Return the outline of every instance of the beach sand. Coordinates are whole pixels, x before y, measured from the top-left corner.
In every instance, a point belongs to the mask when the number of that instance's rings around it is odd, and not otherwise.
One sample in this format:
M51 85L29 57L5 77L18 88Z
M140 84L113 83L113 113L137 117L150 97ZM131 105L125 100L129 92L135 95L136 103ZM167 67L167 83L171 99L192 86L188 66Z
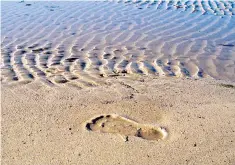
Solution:
M235 88L230 88L223 86L219 83L212 80L197 80L169 78L139 78L131 79L119 77L121 78L112 78L107 80L107 85L96 87L90 87L79 90L69 87L58 87L52 88L41 85L41 83L33 83L22 86L6 87L2 87L2 164L9 164L100 164L169 164L234 164L235 160L235 145L234 141L235 131L235 114L234 110L235 104ZM119 115L138 123L163 128L167 131L168 135L164 140L150 140L132 135L126 136L125 131L129 129L125 123L127 121L119 121L120 129L120 133L105 133L99 132L99 129L92 131L86 128L86 124L90 122L98 116L105 115L112 115L114 114Z
M158 1L154 2L134 1L90 2L2 2L1 41L1 163L11 165L56 165L60 164L99 165L130 165L134 164L155 165L189 164L212 165L235 165L235 27L235 1L197 1Z

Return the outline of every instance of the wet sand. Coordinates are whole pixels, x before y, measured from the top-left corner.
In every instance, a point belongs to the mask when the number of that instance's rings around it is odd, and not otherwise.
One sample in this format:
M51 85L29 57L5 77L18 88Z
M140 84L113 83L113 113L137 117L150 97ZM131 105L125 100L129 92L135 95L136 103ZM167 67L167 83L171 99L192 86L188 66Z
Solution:
M234 66L235 56L235 19L234 15L235 5L235 1L210 1L206 2L194 1L186 1L183 3L180 1L158 1L158 3L124 2L34 2L28 7L27 3L7 2L2 3L2 34L1 38L2 50L2 61L1 68L2 74L1 78L2 82L11 83L17 82L28 83L39 79L47 85L51 85L61 83L72 83L81 86L81 83L87 85L85 82L92 83L99 81L100 76L109 76L113 74L122 73L161 76L189 77L196 78L210 77L224 80L235 81L235 70Z

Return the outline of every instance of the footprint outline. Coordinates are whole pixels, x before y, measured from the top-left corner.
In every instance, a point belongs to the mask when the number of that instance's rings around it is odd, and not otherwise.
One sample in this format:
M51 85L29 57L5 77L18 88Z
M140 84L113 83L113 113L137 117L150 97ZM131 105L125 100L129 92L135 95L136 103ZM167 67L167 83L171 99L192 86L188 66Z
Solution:
M139 123L126 117L116 114L101 114L103 115L99 115L95 116L86 122L85 127L87 131L103 133L119 134L119 135L128 137L129 136L133 136L138 137L145 140L165 140L168 136L168 132L166 128L154 125L146 124Z

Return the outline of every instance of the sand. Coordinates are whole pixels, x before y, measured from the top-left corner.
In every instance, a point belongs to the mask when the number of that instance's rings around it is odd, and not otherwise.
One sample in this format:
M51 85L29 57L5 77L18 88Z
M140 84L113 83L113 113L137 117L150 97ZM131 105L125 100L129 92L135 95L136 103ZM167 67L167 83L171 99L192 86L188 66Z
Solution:
M234 13L235 5L235 1L208 1L204 2L198 1L172 1L158 1L158 3L123 2L36 2L28 3L6 2L2 2L2 33L1 38L2 50L1 78L2 82L10 82L20 81L24 83L32 82L36 79L40 79L48 85L55 83L64 83L79 78L83 80L98 81L95 78L121 72L148 75L168 76L202 78L203 77L209 77L231 81L235 81L235 69L234 65L235 57L235 31L234 27L235 21Z
M235 145L234 141L235 131L235 114L234 110L235 104L235 88L229 88L222 86L213 80L194 80L177 78L126 78L121 77L117 78L107 78L107 85L96 87L90 87L78 90L70 87L46 87L40 83L33 83L11 87L2 87L2 164L9 164L101 164L175 164L235 164ZM114 115L121 116L133 123L133 122L152 126L156 128L164 128L168 133L165 139L160 138L156 139L146 139L134 135L126 125L126 121L119 120L119 132L113 133L111 129L105 133L98 128L92 130L86 129L86 124L102 115Z
M56 165L60 164L103 165L115 164L128 165L136 164L153 165L191 164L222 165L231 165L235 164L235 46L235 1L201 1L123 1L87 2L2 2L1 27L1 163L12 165Z

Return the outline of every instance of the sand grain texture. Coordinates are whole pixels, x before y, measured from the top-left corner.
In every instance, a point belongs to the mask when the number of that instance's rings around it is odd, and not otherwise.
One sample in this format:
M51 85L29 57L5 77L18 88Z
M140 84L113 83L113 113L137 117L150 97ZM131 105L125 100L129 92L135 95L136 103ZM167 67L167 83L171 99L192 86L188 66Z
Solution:
M137 164L152 165L192 164L221 165L235 165L235 83L235 1L199 1L131 1L127 1L81 2L2 2L1 24L1 118L2 164L17 165L57 165L62 164L97 165L133 165Z
M109 85L94 87L90 87L78 90L70 87L46 87L39 82L11 87L2 87L2 164L88 164L118 164L183 164L234 164L235 160L234 142L235 130L235 115L234 110L235 104L235 89L225 87L212 80L195 80L168 78L162 78L158 79L148 78L143 82L141 78L135 80L119 77L109 78ZM129 117L131 121L158 127L163 125L169 134L165 140L148 140L134 136L125 137L125 133L121 131L120 135L107 132L103 133L88 131L85 126L87 122L103 114L117 114L121 116ZM122 131L124 127L119 127Z

